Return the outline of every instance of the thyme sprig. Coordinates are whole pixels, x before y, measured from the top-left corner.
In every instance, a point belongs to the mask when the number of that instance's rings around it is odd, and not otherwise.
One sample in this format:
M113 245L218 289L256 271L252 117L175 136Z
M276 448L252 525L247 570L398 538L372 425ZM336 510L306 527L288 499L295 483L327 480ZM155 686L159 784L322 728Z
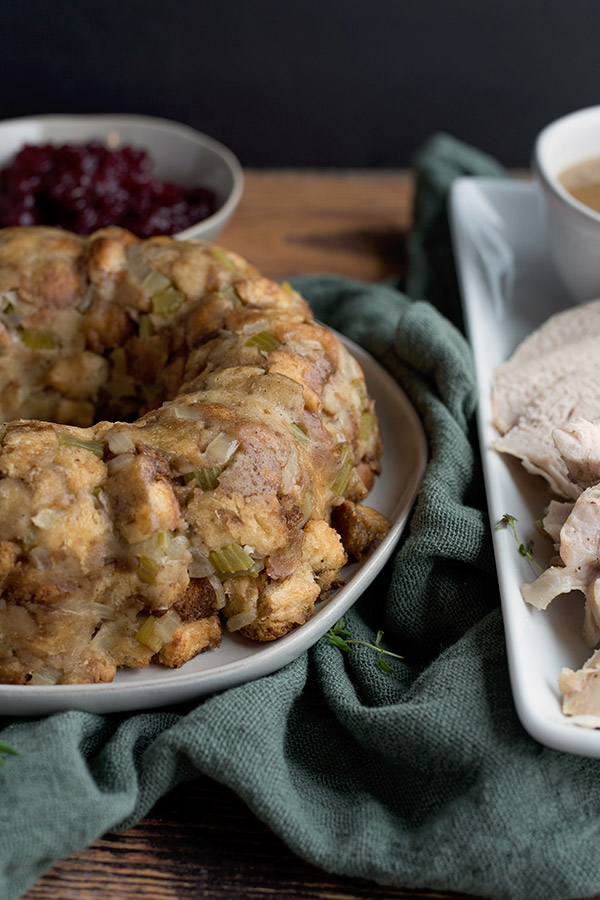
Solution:
M387 650L381 647L381 643L384 632L378 630L374 643L352 638L351 634L346 628L343 616L326 634L329 644L345 652L349 652L353 649L351 645L361 645L374 650L378 655L377 666L384 672L388 674L393 672L393 668L383 659L383 656L390 656L401 660L405 657Z
M10 756L20 756L19 751L7 742L0 740L0 754L6 754ZM6 760L3 759L1 755L0 756L0 766L6 765Z
M542 567L533 556L534 541L530 540L526 545L521 541L518 535L515 524L518 520L515 516L505 513L499 521L495 523L495 530L509 529L517 545L519 554L530 561L540 572L544 571Z

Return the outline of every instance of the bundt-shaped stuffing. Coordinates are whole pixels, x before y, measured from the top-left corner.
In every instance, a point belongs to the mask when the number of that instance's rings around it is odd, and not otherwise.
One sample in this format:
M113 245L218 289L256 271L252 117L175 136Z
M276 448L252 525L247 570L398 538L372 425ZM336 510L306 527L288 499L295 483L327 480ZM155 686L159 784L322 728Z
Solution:
M47 227L0 230L0 421L0 565L0 682L39 684L111 681L119 666L179 665L220 642L222 615L230 630L260 641L275 639L310 618L319 595L337 585L348 554L361 555L386 532L384 517L360 506L378 470L382 449L377 422L360 367L333 332L316 322L303 298L288 285L267 280L237 255L209 244L161 237L142 241L119 229L104 230L85 238Z

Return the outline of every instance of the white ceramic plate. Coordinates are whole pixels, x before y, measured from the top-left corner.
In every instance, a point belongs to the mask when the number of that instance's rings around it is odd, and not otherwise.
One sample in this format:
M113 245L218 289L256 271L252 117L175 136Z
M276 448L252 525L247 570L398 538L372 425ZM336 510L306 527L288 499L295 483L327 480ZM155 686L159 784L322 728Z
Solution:
M421 423L407 397L391 376L364 350L346 339L341 338L362 366L371 396L375 399L385 446L382 472L367 502L386 515L392 523L391 531L366 560L344 568L345 586L317 605L317 611L306 624L273 643L258 644L225 632L220 649L207 651L175 671L152 665L148 669L120 670L112 683L96 685L35 686L0 685L0 715L35 715L70 709L86 710L98 713L147 708L185 701L270 674L287 664L315 643L348 609L372 581L392 553L406 522L425 468L427 457L427 446Z
M519 538L525 542L535 540L534 556L545 567L553 553L550 541L537 532L534 522L540 519L551 496L543 480L527 473L516 459L497 453L492 445L498 435L491 423L491 379L494 368L511 354L520 341L551 315L571 304L550 259L542 208L533 183L479 178L461 178L454 184L450 202L450 216L467 329L474 354L479 393L478 426L489 511L492 526L506 513L516 516ZM513 695L519 717L526 730L541 743L559 750L600 758L600 731L579 727L561 713L558 679L563 666L578 669L591 654L582 639L583 595L574 593L556 598L543 613L525 604L519 586L539 574L520 553L508 530L493 531Z

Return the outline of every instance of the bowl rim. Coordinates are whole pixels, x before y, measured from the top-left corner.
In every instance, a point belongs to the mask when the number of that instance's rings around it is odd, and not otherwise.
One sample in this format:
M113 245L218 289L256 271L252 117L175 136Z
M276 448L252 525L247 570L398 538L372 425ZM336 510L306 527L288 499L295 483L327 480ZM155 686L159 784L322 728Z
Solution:
M564 188L556 176L550 175L542 160L542 147L555 130L574 120L581 119L595 113L600 119L600 104L575 110L559 117L546 125L538 134L534 142L531 165L533 173L541 183L543 187L559 200L581 219L585 219L592 222L600 223L600 213L578 200Z
M218 228L223 227L238 205L244 189L244 173L240 162L233 152L218 140L188 125L162 117L122 113L81 114L69 113L53 113L9 118L0 120L0 136L4 127L37 123L53 123L68 122L102 126L105 127L114 122L116 128L118 124L141 125L152 129L182 136L192 140L197 144L207 147L221 157L229 169L232 176L232 189L222 206L210 216L171 236L183 241L195 236L199 228Z

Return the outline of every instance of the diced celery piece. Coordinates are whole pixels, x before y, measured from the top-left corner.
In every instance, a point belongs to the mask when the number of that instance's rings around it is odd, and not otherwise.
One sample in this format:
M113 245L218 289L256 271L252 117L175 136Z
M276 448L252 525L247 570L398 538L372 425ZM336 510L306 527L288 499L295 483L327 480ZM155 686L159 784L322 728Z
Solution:
M171 533L167 531L162 531L157 533L156 540L157 546L162 550L166 551L170 545L171 541Z
M331 488L332 493L336 496L343 496L348 485L354 464L354 460L352 448L347 444L343 444L339 446L340 454L340 466L337 474L332 483Z
M140 315L139 319L138 328L138 334L141 339L146 339L152 336L155 332L154 326L150 316L148 315Z
M372 432L374 423L372 412L366 411L361 414L359 429L359 437L362 441L368 439Z
M170 640L181 623L179 616L173 610L169 610L165 615L158 617L150 615L143 623L137 632L136 637L138 641L148 647L156 653Z
M209 560L218 574L223 575L232 575L243 572L248 572L254 569L255 561L251 555L238 544L232 543L218 550L209 551Z
M229 461L236 451L239 445L239 441L226 432L219 432L215 438L210 442L206 448L206 453L218 464L224 464Z
M280 345L280 341L269 332L267 331L262 331L253 335L246 341L245 345L248 346L255 347L260 351L268 352L275 349Z
M218 262L231 272L235 272L236 268L235 264L221 248L217 247L212 247L211 249L214 257L216 258Z
M187 484L193 482L204 491L213 490L219 485L219 477L225 469L225 465L220 465L213 467L206 467L183 475L184 482Z
M184 301L184 296L181 292L176 290L173 286L170 285L163 290L152 295L152 313L160 315L166 315L175 313L180 309Z
M138 561L137 573L139 580L146 584L150 585L155 583L157 574L160 569L160 565L154 560L149 557L141 556Z
M291 423L290 427L290 431L295 440L305 449L309 446L311 440L302 426L296 423Z
M56 337L52 332L32 329L24 329L22 333L22 338L23 342L29 349L38 350L53 350L59 348L59 343Z
M352 379L352 384L356 389L359 396L361 403L362 407L365 403L367 398L366 387L364 382L360 378Z
M82 440L74 435L62 432L58 432L58 443L62 446L71 446L86 450L91 452L98 457L102 458L105 446L104 442Z

